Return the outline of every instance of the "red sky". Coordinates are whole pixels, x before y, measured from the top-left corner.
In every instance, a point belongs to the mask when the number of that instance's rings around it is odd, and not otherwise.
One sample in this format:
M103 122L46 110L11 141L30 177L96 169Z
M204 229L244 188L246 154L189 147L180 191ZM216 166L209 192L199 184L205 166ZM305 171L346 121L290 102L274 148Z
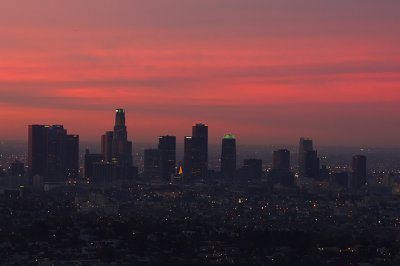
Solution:
M148 1L116 0L7 0L0 2L0 126L0 139L27 139L27 124L64 124L69 132L79 134L83 140L98 140L103 131L112 129L115 108L122 107L127 110L127 124L130 137L134 142L156 142L159 134L177 135L179 140L189 134L193 123L204 122L210 126L210 142L217 143L225 132L236 133L239 142L249 144L294 144L302 136L312 137L319 145L336 145L400 147L400 1L296 0L154 0Z

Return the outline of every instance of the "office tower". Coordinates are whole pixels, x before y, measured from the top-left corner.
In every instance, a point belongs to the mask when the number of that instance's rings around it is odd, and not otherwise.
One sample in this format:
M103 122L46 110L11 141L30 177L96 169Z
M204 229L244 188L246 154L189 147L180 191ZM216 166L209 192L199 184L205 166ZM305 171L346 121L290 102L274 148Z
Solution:
M221 173L223 178L232 178L235 176L236 166L236 140L234 135L230 134L226 134L223 139L222 142L221 164Z
M192 160L191 164L192 166L192 170L191 174L193 178L206 178L208 169L208 126L204 124L197 124L192 127Z
M101 137L101 152L103 155L105 161L107 162L111 162L112 160L112 155L113 135L113 131L108 131L103 135Z
M20 160L16 160L12 163L11 164L11 175L14 176L24 176L25 172L24 165L25 164L19 161Z
M112 145L112 161L115 165L117 169L116 170L116 178L126 179L128 178L132 178L133 174L132 173L133 168L132 167L132 142L127 140L127 129L125 123L125 109L116 109L115 123L114 127Z
M38 175L43 177L46 176L47 170L47 131L50 126L42 125L29 125L28 130L28 166L29 176L33 176Z
M161 136L160 135L159 140L158 148L161 154L161 174L163 179L168 181L172 178L170 177L176 174L176 137L174 136Z
M146 149L144 152L144 175L146 179L148 179L152 180L157 179L157 180L161 179L162 174L161 161L161 151L157 149Z
M192 169L192 162L193 158L192 153L192 136L185 136L184 139L184 154L183 175L185 178L189 178L191 177Z
M67 178L71 179L75 179L79 177L79 136L77 135L67 135L65 136L64 149L64 170L66 171L67 177Z
M294 183L294 175L290 170L290 151L286 149L281 149L273 152L273 166L268 173L268 180L271 185L279 183L284 186L292 186Z
M91 154L90 155L89 150L86 150L84 161L84 177L87 179L92 179L93 177L93 167L95 163L99 163L105 160L103 154Z
M314 151L309 151L305 152L305 176L311 178L318 179L319 177L320 160L319 159L316 151L312 150Z
M245 161L244 159L244 164L243 168L246 173L247 177L253 179L258 179L262 178L262 160L256 159L246 159Z
M123 165L132 166L132 142L127 140L127 129L125 123L125 109L116 109L115 123L114 128L113 134L112 151L112 160L118 164Z
M290 170L290 151L286 149L281 149L273 152L273 169L274 169L285 172L289 172Z
M313 143L311 139L300 138L298 159L299 173L299 177L305 177L306 175L306 160L307 152L312 151L313 151Z
M48 181L62 181L62 176L64 171L62 163L63 157L63 140L66 135L66 131L62 125L55 125L48 128L47 135L47 171L46 176L48 179Z
M30 125L28 142L29 148L28 157L29 173L31 177L38 175L43 177L46 182L62 182L69 178L75 178L78 176L79 168L79 136L75 135L68 135L67 132L62 125L55 125L51 126L41 125Z
M358 189L365 185L367 181L367 169L366 163L367 165L367 160L366 156L360 155L354 155L352 158L352 184L351 184L353 189Z

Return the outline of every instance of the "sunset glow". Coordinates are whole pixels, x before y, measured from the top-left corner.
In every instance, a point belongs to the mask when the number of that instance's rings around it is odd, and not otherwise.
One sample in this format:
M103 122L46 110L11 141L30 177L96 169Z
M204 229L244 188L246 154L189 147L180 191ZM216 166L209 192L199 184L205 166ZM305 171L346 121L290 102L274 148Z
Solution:
M297 143L299 136L311 136L322 145L351 145L400 146L400 15L400 1L387 1L384 6L379 1L365 0L362 7L355 1L311 1L307 7L296 0L271 1L267 0L204 0L154 0L144 5L144 1L119 0L117 5L110 0L29 1L18 0L0 3L0 121L0 139L26 139L28 124L63 124L73 133L79 134L82 140L98 141L101 134L113 124L114 108L121 107L126 108L128 132L133 141L155 142L159 134L176 134L179 142L190 132L192 123L206 122L210 129L210 143L218 143L226 132L233 132L240 143Z

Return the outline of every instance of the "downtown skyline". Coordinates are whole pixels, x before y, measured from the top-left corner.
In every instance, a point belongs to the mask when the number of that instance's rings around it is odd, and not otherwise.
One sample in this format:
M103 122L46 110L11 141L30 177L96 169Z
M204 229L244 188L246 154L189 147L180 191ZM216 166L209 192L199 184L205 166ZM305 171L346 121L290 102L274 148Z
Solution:
M43 0L38 4L20 1L8 1L0 4L0 33L5 36L0 44L0 122L3 126L0 135L1 140L25 140L26 126L34 123L63 124L70 130L80 135L82 141L96 141L106 128L111 128L113 118L109 111L122 105L128 113L129 138L134 142L154 142L159 135L176 135L179 143L190 133L190 126L201 121L211 127L209 143L219 143L224 133L234 133L241 144L282 144L295 145L300 136L312 137L322 146L353 146L400 147L400 104L400 53L398 48L400 27L400 19L397 13L400 3L386 0L384 4L365 0L361 6L355 1L336 1L332 3L313 1L306 5L293 1L201 1L154 1L144 4L138 1L119 1L119 6L109 1L53 1Z

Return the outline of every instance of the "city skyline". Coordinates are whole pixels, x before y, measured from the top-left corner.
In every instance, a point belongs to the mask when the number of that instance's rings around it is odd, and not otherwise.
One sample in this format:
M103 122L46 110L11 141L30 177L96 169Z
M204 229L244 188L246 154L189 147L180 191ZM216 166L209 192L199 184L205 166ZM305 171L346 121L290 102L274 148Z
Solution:
M400 265L400 48L400 0L350 0L245 0L2 0L0 8L0 265L126 265L205 266L209 265L284 266Z
M307 6L293 0L275 1L204 1L200 2L172 0L167 2L155 0L145 5L138 1L119 1L118 5L109 1L57 1L41 0L40 4L31 2L5 1L0 4L0 32L4 40L0 45L0 123L9 127L0 131L0 140L25 139L25 126L42 121L48 124L61 123L73 131L79 133L84 141L93 140L113 124L97 117L109 117L108 111L122 105L129 112L130 138L135 142L151 142L160 135L175 134L179 142L190 133L187 126L201 121L210 125L210 143L216 143L226 132L233 132L244 144L296 144L298 136L311 136L322 145L400 147L399 135L400 69L399 39L400 19L397 13L400 3L393 1L363 1L363 5L342 0L329 3L314 1Z

